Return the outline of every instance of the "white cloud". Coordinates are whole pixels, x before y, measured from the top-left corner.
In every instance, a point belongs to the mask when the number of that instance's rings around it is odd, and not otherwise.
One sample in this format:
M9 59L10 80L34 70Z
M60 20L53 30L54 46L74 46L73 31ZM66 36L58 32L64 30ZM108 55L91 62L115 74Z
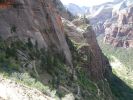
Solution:
M72 3L76 4L80 6L91 6L100 4L110 1L115 1L113 0L61 0L63 4L67 4Z

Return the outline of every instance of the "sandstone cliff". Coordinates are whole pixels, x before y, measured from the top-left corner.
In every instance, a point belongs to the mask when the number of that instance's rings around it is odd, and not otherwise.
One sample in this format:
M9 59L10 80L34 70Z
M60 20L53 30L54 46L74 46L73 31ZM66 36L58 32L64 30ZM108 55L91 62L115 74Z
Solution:
M131 6L130 5L126 11L126 9L119 12L118 19L117 17L117 22L115 23L113 23L109 25L109 23L107 24L105 24L105 35L104 42L112 44L114 46L119 47L123 47L127 48L129 47L133 47L133 33L132 35L133 31L133 7Z
M106 64L104 62L105 59L104 56L101 51L99 46L98 45L96 38L95 32L94 31L90 25L89 21L87 19L81 18L82 19L78 18L80 19L76 19L71 22L67 21L68 20L63 19L64 28L65 30L65 34L67 34L71 40L72 40L76 43L77 43L82 47L80 48L85 48L82 50L86 50L90 52L90 56L91 60L90 63L88 60L88 65L84 66L87 67L88 72L90 72L90 75L92 78L93 79L99 80L104 78L103 73L104 75L104 71L106 67Z
M99 5L95 6L91 8L91 14L88 15L88 17L90 20L91 24L92 24L95 31L97 35L102 34L105 32L104 25L108 21L112 23L114 23L119 19L119 15L121 12L126 13L126 12L130 5L131 6L133 4L132 1L128 0L120 0L122 1L117 1L109 2ZM120 20L122 17L121 15L121 17Z
M115 98L113 96L108 85L106 84L105 79L110 77L112 74L111 70L111 66L109 64L108 60L103 54L97 42L95 33L92 27L89 22L86 18L78 18L80 19L76 19L71 22L64 19L63 20L64 27L65 31L65 33L74 43L77 47L77 48L79 55L78 54L76 55L80 56L80 61L76 63L79 63L78 66L81 66L85 71L90 79L97 83L98 87L103 85L104 83L105 85L105 87L108 88L109 91L105 91L107 90L103 91L108 93L105 95L109 95L102 98L111 100ZM73 59L74 61L76 60L74 59ZM103 82L103 83L101 82L102 80ZM75 58L74 56L73 58ZM73 53L72 54L73 56Z
M74 37L77 35L82 38L73 38L71 39L79 42L80 44L84 43L88 45L79 47L81 48L76 48L74 43L73 45L70 39L65 37L61 16L59 15L59 11L58 7L61 6L59 1L49 0L16 0L11 2L10 6L6 5L0 11L0 35L5 41L9 42L13 42L17 39L24 41L24 51L19 50L20 48L15 47L15 51L20 54L18 58L18 54L14 60L22 59L30 56L31 57L29 66L27 63L24 65L30 67L34 69L33 73L37 75L35 76L43 81L47 81L47 84L52 84L51 88L52 87L57 89L59 97L63 95L59 92L68 93L73 93L74 97L79 100L88 100L88 98L92 98L92 100L96 100L100 99L107 100L113 100L113 97L110 88L106 79L105 74L109 74L108 71L111 72L111 69L109 65L107 60L102 53L97 43L95 34L91 26L88 25L89 21L87 20L82 20L81 23L87 24L84 28L85 30L77 29L77 26L73 24L69 27L68 24L66 29L65 27L65 31L68 36L72 35ZM10 44L9 46L7 42L7 51L15 45ZM39 50L34 48L31 44L39 46ZM56 53L60 55L60 56L53 56L52 53ZM4 51L5 48L3 46L2 51L4 53L8 53ZM32 52L32 50L36 50L36 53ZM65 61L63 58L59 57L61 56L65 57ZM43 73L38 74L38 70ZM28 40L28 48L25 47L27 44ZM64 15L62 12L61 14L63 17ZM19 69L24 70L23 67ZM48 80L46 76L50 77ZM104 90L101 88L108 88ZM66 21L67 24L70 21ZM40 48L46 48L41 50ZM45 55L45 49L47 52ZM20 60L19 62L24 63ZM85 52L85 54L81 54ZM31 56L34 54L32 58Z
M0 9L1 10L0 15L0 36L6 39L8 38L12 38L17 37L21 39L22 40L27 40L27 38L31 38L33 42L37 41L38 42L40 47L43 47L52 49L59 52L63 51L68 63L71 64L71 55L69 49L65 40L62 22L61 23L61 18L59 14L57 14L57 12L54 6L54 3L50 0L38 0L40 1L32 0L27 0L29 1L23 0L15 0L14 5L18 5L15 7L13 6L2 9Z

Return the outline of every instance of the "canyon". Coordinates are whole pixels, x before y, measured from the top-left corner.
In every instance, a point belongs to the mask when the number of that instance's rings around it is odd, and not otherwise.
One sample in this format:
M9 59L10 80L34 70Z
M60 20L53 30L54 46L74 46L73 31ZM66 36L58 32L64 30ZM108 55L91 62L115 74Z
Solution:
M80 12L84 11L82 17L78 17L72 14L73 13L64 7L67 7L63 5L60 0L15 0L9 5L4 5L0 11L0 74L1 78L0 82L1 88L5 90L2 95L0 90L0 98L5 99L14 100L14 97L19 98L18 100L23 100L24 96L28 100L94 100L122 100L115 94L114 87L120 85L115 83L116 79L119 83L119 78L116 78L112 71L112 68L107 57L103 53L98 43L97 38L98 35L103 33L105 28L105 33L104 42L109 43L116 47L120 46L133 47L131 36L132 38L132 30L131 26L128 26L133 20L132 16L133 12L132 6L129 6L126 14L122 12L122 14L114 13L113 16L114 23L107 21L110 16L112 9L104 9L100 5L100 10L99 10L92 16L89 15L92 12L85 7ZM122 38L126 36L127 37L125 41L116 40L117 37ZM5 3L9 0L0 0L0 4ZM9 91L15 91L16 94L10 95ZM99 6L92 8L96 11L99 7ZM106 3L107 7L112 3ZM88 15L83 15L85 11ZM21 93L16 93L18 90ZM130 96L126 95L123 100L128 96ZM38 98L33 97L38 95ZM98 25L93 23L99 23ZM34 90L35 87L38 90ZM31 92L25 93L31 90ZM126 86L125 84L121 86ZM9 92L4 92L7 90ZM76 14L78 10L75 12ZM114 28L114 24L116 25ZM20 95L21 99L18 95Z

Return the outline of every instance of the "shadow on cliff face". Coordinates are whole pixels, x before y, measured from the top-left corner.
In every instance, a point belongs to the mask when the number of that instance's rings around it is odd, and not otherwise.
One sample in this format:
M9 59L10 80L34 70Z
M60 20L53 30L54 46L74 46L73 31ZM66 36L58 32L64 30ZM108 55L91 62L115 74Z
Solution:
M110 87L112 92L118 99L119 100L133 100L133 89L129 87L126 83L121 80L120 78L113 74L111 79L108 80L109 82Z

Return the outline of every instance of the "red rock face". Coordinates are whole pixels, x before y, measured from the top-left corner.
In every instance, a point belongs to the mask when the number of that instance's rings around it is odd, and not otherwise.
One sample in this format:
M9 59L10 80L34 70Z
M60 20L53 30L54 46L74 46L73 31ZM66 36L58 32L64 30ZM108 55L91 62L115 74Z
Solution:
M22 40L27 40L27 38L31 38L31 39L33 42L33 44L36 40L38 43L39 47L48 49L53 50L56 52L63 52L66 58L66 62L67 62L71 65L72 65L71 60L71 54L65 39L62 21L61 22L61 17L58 13L56 8L55 8L53 0L16 0L20 5L21 3L22 8L18 7L15 8L13 7L6 9L2 9L0 13L0 36L5 39L7 39L15 36L14 35L14 34ZM16 31L13 35L11 31L11 30L14 25L16 27Z
M125 14L121 13L119 14L118 23L120 25L124 25L128 23L127 20L127 18Z
M132 45L133 37L133 8L132 6L128 8L127 12L125 12L121 11L119 14L118 18L117 23L112 23L112 25L108 27L109 26L105 27L105 35L104 42L111 44L116 47L127 47L125 48L129 47L133 47Z
M66 59L66 61L71 67L72 65L72 60L71 53L70 51L64 35L64 31L63 26L61 19L61 17L58 13L57 9L55 8L53 0L18 0L21 5L22 5L23 9L17 8L11 8L2 10L2 12L0 12L0 36L4 39L14 38L14 34L20 39L24 41L28 39L30 37L33 42L33 44L36 40L38 42L38 46L44 48L49 49L54 52L63 53ZM94 80L100 80L104 79L103 73L104 75L105 66L102 53L97 43L96 38L94 31L90 28L83 34L87 35L85 37L88 44L90 45L89 50L91 50L92 53L91 58L91 63L87 65L88 69L87 72L89 73L90 71L91 78ZM15 26L17 31L12 34L11 29Z
M0 2L0 9L5 9L10 8L15 1L16 0L4 0Z
M86 26L85 30L79 31L78 28L81 26L79 25L84 25L85 23L83 19L77 19L71 22L69 22L64 19L63 20L63 21L66 33L69 37L72 40L76 43L81 44L80 47L80 51L78 48L79 52L82 52L81 55L89 55L89 59L87 56L87 60L82 62L82 63L85 62L83 63L85 64L81 65L85 70L86 72L90 77L93 81L97 81L102 80L105 78L104 74L106 73L107 77L111 71L111 67L109 66L107 65L109 65L108 61L104 56L101 51L97 42L95 33L91 26L88 24L89 22L90 21L86 21L88 22L85 26ZM78 25L79 27L77 27Z
M95 33L91 27L88 27L85 33L84 32L84 36L86 40L86 41L89 45L89 49L91 52L91 56L90 54L91 58L91 61L88 65L88 72L89 72L92 79L93 80L102 80L104 77L104 75L103 75L105 72L106 67L104 66L106 66L104 57L99 46L98 47L97 41L95 37L96 37Z

